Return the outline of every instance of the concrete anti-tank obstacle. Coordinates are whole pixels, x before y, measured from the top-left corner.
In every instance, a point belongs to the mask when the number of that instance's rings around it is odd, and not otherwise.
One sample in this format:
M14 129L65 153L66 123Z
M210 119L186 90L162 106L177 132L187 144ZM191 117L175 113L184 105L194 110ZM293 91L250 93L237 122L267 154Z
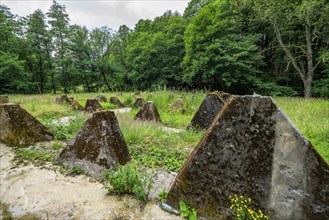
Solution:
M142 98L136 98L136 101L134 103L132 108L135 109L143 107L144 103L145 105L145 100Z
M103 108L96 99L87 99L85 106L85 111L86 113L90 113L103 110Z
M71 103L70 107L72 110L84 111L85 109L84 108L77 100L73 99L72 104Z
M122 103L121 102L117 97L110 97L110 99L109 103L116 105L118 108L125 108L126 106Z
M9 101L8 96L2 95L0 95L0 104L8 103Z
M107 102L107 100L105 96L103 95L98 95L94 98L99 102Z
M229 196L236 194L251 198L255 204L273 219L287 220L292 219L329 219L329 166L317 152L312 145L301 133L270 97L252 96L234 96L229 98L201 141L191 154L170 188L167 199L167 203L178 209L179 201L183 201L192 207L196 208L198 215L211 219L224 219L230 205Z
M184 111L184 103L182 99L177 99L172 105L170 108L170 112L180 111Z
M50 141L54 139L53 135L48 129L29 113L18 104L9 103L0 104L0 141L11 146L15 146L24 147L31 145L37 142L46 141Z
M145 121L161 122L161 120L160 115L155 105L152 101L149 101L145 103L142 108L136 115L134 119L136 120Z
M100 111L94 113L85 123L81 129L78 132L74 140L64 148L59 157L59 160L63 161L68 167L79 167L84 171L94 177L99 177L105 169L114 170L117 168L118 164L125 165L130 159L128 149L126 143L122 134L115 114L111 111Z
M66 104L71 105L73 100L73 97L68 97L68 95L67 94L63 94L55 98L55 104Z
M216 91L208 94L207 95L201 104L199 108L192 119L190 124L187 128L199 129L203 129L205 130L209 128L218 113L222 108L224 106L227 99L230 95L229 94Z

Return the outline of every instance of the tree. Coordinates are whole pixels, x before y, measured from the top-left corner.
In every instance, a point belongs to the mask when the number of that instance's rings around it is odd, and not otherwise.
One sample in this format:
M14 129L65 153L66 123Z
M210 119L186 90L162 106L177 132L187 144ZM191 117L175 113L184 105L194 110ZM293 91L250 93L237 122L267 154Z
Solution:
M259 35L244 32L239 17L239 8L235 6L235 1L218 0L208 4L200 10L198 14L192 19L185 32L185 44L186 54L182 64L184 68L184 79L192 88L203 86L238 94L251 93L258 72L258 65L262 64L262 57L260 54L259 49L256 43L260 36Z
M27 19L27 42L31 49L31 53L29 55L30 63L31 61L30 69L33 74L33 78L37 85L38 91L43 94L45 88L48 76L53 73L52 71L52 67L50 53L50 44L51 42L47 28L45 20L45 16L41 10L36 10L33 14L29 15ZM54 93L56 93L56 88L54 78L52 74L52 85Z
M304 86L304 97L308 98L312 96L312 84L315 71L321 62L319 50L314 50L314 48L319 47L321 44L328 43L327 38L328 40L329 6L328 1L324 0L305 0L291 1L283 0L277 1L272 0L268 1L256 1L256 5L260 14L270 22L273 28L277 40L281 48L282 48L289 60L287 66L292 66L298 74L302 81ZM295 38L295 40L291 42L291 38ZM298 36L303 36L302 38Z
M69 16L66 12L66 8L65 5L61 5L54 0L50 9L47 14L51 28L50 32L52 37L54 38L54 48L55 60L57 69L60 73L60 81L64 89L64 93L67 93L69 88L69 80L70 74L68 71L69 60L67 59L68 51L68 47L69 25L69 20L70 22Z
M99 74L98 79L101 80L102 84L104 84L108 90L109 91L111 91L111 87L108 78L109 72L110 70L108 61L113 48L113 40L114 38L112 30L106 26L102 27L93 29L90 34L90 40L89 42L91 50L91 58L93 62L92 67L93 65L93 72L97 71Z
M168 11L162 16L155 18L153 22L146 20L140 20L136 26L134 32L129 35L127 42L127 67L132 79L133 87L141 89L157 88L159 86L180 87L180 83L182 70L179 64L182 62L184 54L184 33L186 26L186 20L182 18L179 14Z

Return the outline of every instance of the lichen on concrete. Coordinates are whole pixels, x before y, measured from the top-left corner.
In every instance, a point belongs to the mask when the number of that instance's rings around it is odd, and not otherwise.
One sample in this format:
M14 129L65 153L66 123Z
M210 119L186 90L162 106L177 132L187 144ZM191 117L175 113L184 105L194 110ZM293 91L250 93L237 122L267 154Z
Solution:
M98 177L105 170L103 169L115 170L118 164L124 165L126 163L130 160L128 149L118 124L115 114L111 111L101 111L93 114L78 132L73 142L63 149L59 157L60 160L70 167L79 167L86 172L93 176Z
M144 103L145 105L145 100L142 98L137 98L135 102L134 103L132 108L135 109L143 107Z
M136 115L134 119L136 120L145 121L161 122L160 114L159 113L154 103L155 102L149 101L144 104L144 105Z
M235 194L249 197L254 201L254 205L269 214L272 219L329 219L329 167L313 147L298 130L270 97L250 96L234 96L227 99L227 102L219 113L203 138L194 150L173 183L168 194L168 203L178 209L178 201L184 201L191 206L196 208L199 215L211 219L224 218L230 205L229 196Z
M8 96L2 95L0 95L0 104L7 103L9 102L9 100Z
M110 97L110 99L109 103L116 105L118 108L125 108L126 106L122 103L121 102L117 97Z
M29 113L18 104L8 103L0 104L0 141L7 144L11 146L16 146L25 147L40 141L48 141L53 140L54 136L48 129Z
M199 108L193 117L190 124L187 128L199 129L203 129L205 130L209 128L216 116L222 108L224 105L228 97L225 94L221 96L220 92L214 91L216 92L209 93L205 98L201 104Z
M85 112L88 113L92 113L94 112L103 110L103 108L96 99L87 99L85 106Z

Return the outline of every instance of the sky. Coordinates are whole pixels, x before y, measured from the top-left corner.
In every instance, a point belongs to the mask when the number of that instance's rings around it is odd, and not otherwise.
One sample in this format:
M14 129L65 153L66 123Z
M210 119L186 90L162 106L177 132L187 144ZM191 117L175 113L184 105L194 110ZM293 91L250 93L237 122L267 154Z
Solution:
M133 29L135 25L140 19L153 19L156 17L161 15L168 10L177 11L183 14L185 8L190 0L57 0L58 3L66 6L66 11L69 15L70 20L70 24L75 24L84 25L88 28L91 29L96 27L107 26L115 30L117 30L119 26L124 24ZM0 4L3 4L8 7L12 13L21 16L26 16L34 12L35 10L40 9L45 13L47 12L52 4L52 0L0 0Z

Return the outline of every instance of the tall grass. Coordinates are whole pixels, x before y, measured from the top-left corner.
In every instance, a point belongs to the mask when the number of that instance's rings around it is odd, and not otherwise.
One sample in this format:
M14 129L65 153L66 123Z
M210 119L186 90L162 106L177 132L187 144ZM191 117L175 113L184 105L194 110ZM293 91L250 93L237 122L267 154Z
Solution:
M202 91L191 93L180 91L165 90L150 92L142 92L139 96L131 92L95 93L77 93L71 95L84 106L85 102L87 98L95 98L98 94L102 94L108 99L112 96L118 97L120 101L131 106L137 96L155 103L159 111L162 120L162 124L169 127L179 128L183 129L187 127L202 101L207 93ZM329 100L319 99L287 98L275 98L275 100L293 122L310 141L323 158L329 163ZM168 133L163 132L160 126L155 124L148 124L133 122L133 118L136 114L138 110L134 110L129 114L125 114L119 117L120 125L127 142L136 145L145 146L142 143L148 140L160 140L161 144L172 147L176 146L183 146L185 141L187 148L193 148L201 138L199 133L196 134L184 132L180 134L170 135L167 139ZM55 95L45 94L47 95L9 95L10 102L18 102L24 108L37 118L43 122L62 117L77 114L65 105L60 105L54 104ZM177 112L170 112L170 108L174 101L179 98L184 100L184 114ZM101 103L105 109L112 109L116 107L108 103ZM186 135L191 140L184 140L182 136Z
M321 99L314 99L292 98L275 98L275 100L279 105L282 109L289 117L297 127L303 134L313 145L323 158L329 163L329 100Z

